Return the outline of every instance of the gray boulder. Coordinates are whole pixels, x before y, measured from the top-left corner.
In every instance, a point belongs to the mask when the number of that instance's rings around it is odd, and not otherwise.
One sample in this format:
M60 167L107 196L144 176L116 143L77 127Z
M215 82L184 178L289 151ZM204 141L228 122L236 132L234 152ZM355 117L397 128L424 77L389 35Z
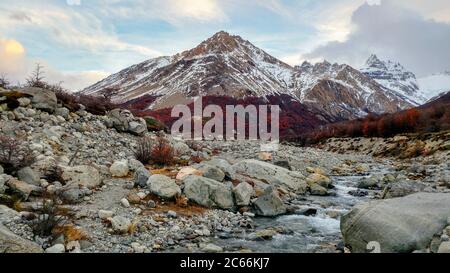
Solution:
M60 108L55 109L55 115L57 115L61 116L66 119L69 118L70 110L68 108L62 107Z
M385 198L394 198L401 197L416 193L423 191L426 187L427 186L421 183L409 180L405 180L403 181L395 182L393 183L388 186L389 188L386 194Z
M221 183L211 179L203 177L198 176L190 175L183 180L185 185L184 189L184 193L188 199L206 207L216 207L224 209L229 209L233 207L234 203L232 193L230 188Z
M202 162L202 164L213 166L220 169L223 173L224 172L226 177L230 179L233 178L235 173L232 167L232 166L227 160L215 157L215 158L210 159L212 160Z
M38 245L32 241L26 240L16 235L9 230L4 226L0 223L0 253L43 253L43 249Z
M173 198L176 196L181 194L181 190L179 186L175 183L175 180L163 175L155 174L150 177L147 183L152 193L159 196L163 198Z
M175 154L178 156L190 155L192 151L188 145L183 142L178 141L174 143L173 146Z
M225 179L225 173L220 169L214 166L208 165L204 165L200 167L199 168L198 170L202 172L204 177L208 178L221 182Z
M374 176L370 176L372 177L365 177L361 179L358 183L357 187L360 189L368 189L377 188L379 187L378 183L379 183L378 179Z
M18 178L23 181L33 185L39 186L40 184L40 178L38 174L32 169L30 167L27 167L20 169L17 173Z
M18 91L20 92L31 96L31 103L34 108L42 110L48 112L54 112L57 107L57 100L56 96L54 92L46 89L32 87L28 87L20 90Z
M247 206L251 203L250 202L252 195L253 197L254 191L253 187L249 184L245 182L242 182L235 187L234 186L233 191L236 203L239 206Z
M94 167L85 165L79 165L81 166L67 167L62 167L62 177L67 183L71 187L76 188L82 186L91 189L98 187L102 183L102 179L100 174L98 170Z
M134 178L134 186L137 187L141 187L143 188L147 186L147 183L152 174L151 173L151 172L144 167L141 167L135 171Z
M287 170L287 169L268 163L256 160L244 160L233 165L233 170L237 173L244 175L270 183L271 185L284 187L289 190L293 191L297 193L304 194L307 190L308 186L303 175L297 172Z
M6 190L6 183L7 179L5 178L8 176L1 174L0 175L0 194L3 194Z
M381 252L388 253L408 253L413 251L427 248L431 241L434 234L441 232L446 225L447 219L450 215L450 193L417 193L406 197L375 201L359 205L341 218L341 231L343 235L345 244L351 248L352 252L366 252L368 242L378 242L381 247Z
M42 192L42 188L34 185L32 185L17 179L13 177L11 177L6 181L6 185L15 193L19 195L22 199L23 200L27 200L30 195L33 194L37 194Z
M143 135L147 130L147 125L144 119L134 117L132 113L128 110L120 109L114 109L108 113L108 119L107 124L109 127L113 127L117 130L121 132L127 132L138 135Z
M286 213L287 209L280 197L278 195L276 191L273 187L268 187L265 191L264 195L260 196L254 203L255 210L257 215L268 217L273 217L284 214Z

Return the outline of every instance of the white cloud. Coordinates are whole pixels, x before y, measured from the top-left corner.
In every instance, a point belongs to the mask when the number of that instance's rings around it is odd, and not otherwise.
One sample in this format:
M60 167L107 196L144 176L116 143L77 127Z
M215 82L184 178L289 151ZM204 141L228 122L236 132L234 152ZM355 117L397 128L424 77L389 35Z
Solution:
M48 5L44 10L40 4L32 4L28 3L0 10L0 33L7 33L12 29L18 29L22 28L28 31L37 30L44 31L50 34L50 37L60 44L74 48L84 48L90 51L126 51L133 52L148 57L153 57L160 56L161 52L145 46L128 43L119 39L110 26L105 26L103 21L91 13L84 12Z
M355 28L345 41L330 42L314 50L307 56L313 58L322 57L331 61L350 63L355 66L363 64L370 54L375 53L381 57L398 61L419 75L423 75L441 72L450 68L448 60L450 60L450 24L428 20L418 13L414 12L395 1L385 1L378 5L371 6L366 4L358 8L352 15L352 22ZM372 18L383 18L378 20Z
M177 27L182 27L187 23L202 23L214 21L217 22L223 22L229 20L219 0L167 0L163 1L157 0L136 0L132 2L118 1L101 0L99 11L103 13L103 15L124 18L137 18L156 19L165 21Z
M53 84L60 83L64 87L74 91L79 90L92 84L104 78L110 74L103 71L91 71L69 72L61 72L53 67L44 60L40 59L31 59L27 57L25 48L21 43L13 39L5 39L0 37L0 64L0 74L5 75L10 80L12 84L24 83L28 74L29 76L37 63L44 65L45 77L46 81Z

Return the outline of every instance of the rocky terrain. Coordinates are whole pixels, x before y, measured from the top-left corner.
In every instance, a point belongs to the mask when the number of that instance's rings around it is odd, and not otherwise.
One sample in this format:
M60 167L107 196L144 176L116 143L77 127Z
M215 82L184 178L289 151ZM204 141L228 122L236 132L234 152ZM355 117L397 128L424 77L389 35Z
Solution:
M248 141L236 142L195 142L176 140L161 132L149 132L145 120L133 116L129 111L116 109L104 115L93 115L81 106L79 110L72 111L64 107L52 91L34 88L13 91L0 90L0 134L2 138L0 160L0 252L118 252L122 253L171 252L365 252L369 241L378 242L385 252L448 252L450 185L449 151L439 148L448 146L448 135L439 140L434 153L408 159L380 156L364 149L345 149L340 153L333 148L347 142L331 141L321 148L303 148L284 144L275 149L273 144ZM152 160L144 164L139 161L139 149L146 148L145 143L153 143L151 148ZM164 156L169 153L175 154L171 162Z

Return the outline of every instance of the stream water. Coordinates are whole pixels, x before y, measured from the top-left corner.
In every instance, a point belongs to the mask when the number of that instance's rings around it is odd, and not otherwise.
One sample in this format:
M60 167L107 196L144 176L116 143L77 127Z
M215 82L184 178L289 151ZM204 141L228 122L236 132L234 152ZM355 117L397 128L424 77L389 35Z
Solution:
M275 218L255 218L256 231L271 228L276 228L282 231L269 240L252 240L250 234L244 234L231 238L217 238L214 243L230 250L249 249L253 252L276 253L301 253L324 252L336 251L336 247L342 240L340 229L340 216L346 213L355 205L360 202L367 202L375 192L369 191L367 196L357 197L349 194L350 191L356 191L357 182L365 176L332 176L334 188L331 192L331 196L320 197L318 196L308 196L302 199L296 200L293 203L301 208L293 214L280 216ZM385 166L381 165L377 165L372 167L369 175L385 173Z

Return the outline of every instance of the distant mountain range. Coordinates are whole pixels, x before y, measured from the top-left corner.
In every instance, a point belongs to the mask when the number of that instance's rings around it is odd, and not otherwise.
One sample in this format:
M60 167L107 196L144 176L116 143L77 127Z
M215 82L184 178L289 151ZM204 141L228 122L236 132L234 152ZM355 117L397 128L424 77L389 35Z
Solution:
M285 102L287 97L302 105L321 120L332 121L362 117L369 113L391 113L425 103L429 99L420 88L420 84L427 84L427 80L418 82L414 74L405 70L400 64L389 61L383 62L374 55L369 58L365 66L359 70L345 64L332 64L326 61L315 64L305 62L301 65L293 67L279 60L240 37L221 31L194 48L172 56L155 58L127 68L81 91L82 94L97 95L109 86L120 90L113 100L127 104L131 107L138 108L143 111L148 110L156 111L171 107L177 104L189 104L197 96L227 97L237 100L252 98L266 99L281 96Z

